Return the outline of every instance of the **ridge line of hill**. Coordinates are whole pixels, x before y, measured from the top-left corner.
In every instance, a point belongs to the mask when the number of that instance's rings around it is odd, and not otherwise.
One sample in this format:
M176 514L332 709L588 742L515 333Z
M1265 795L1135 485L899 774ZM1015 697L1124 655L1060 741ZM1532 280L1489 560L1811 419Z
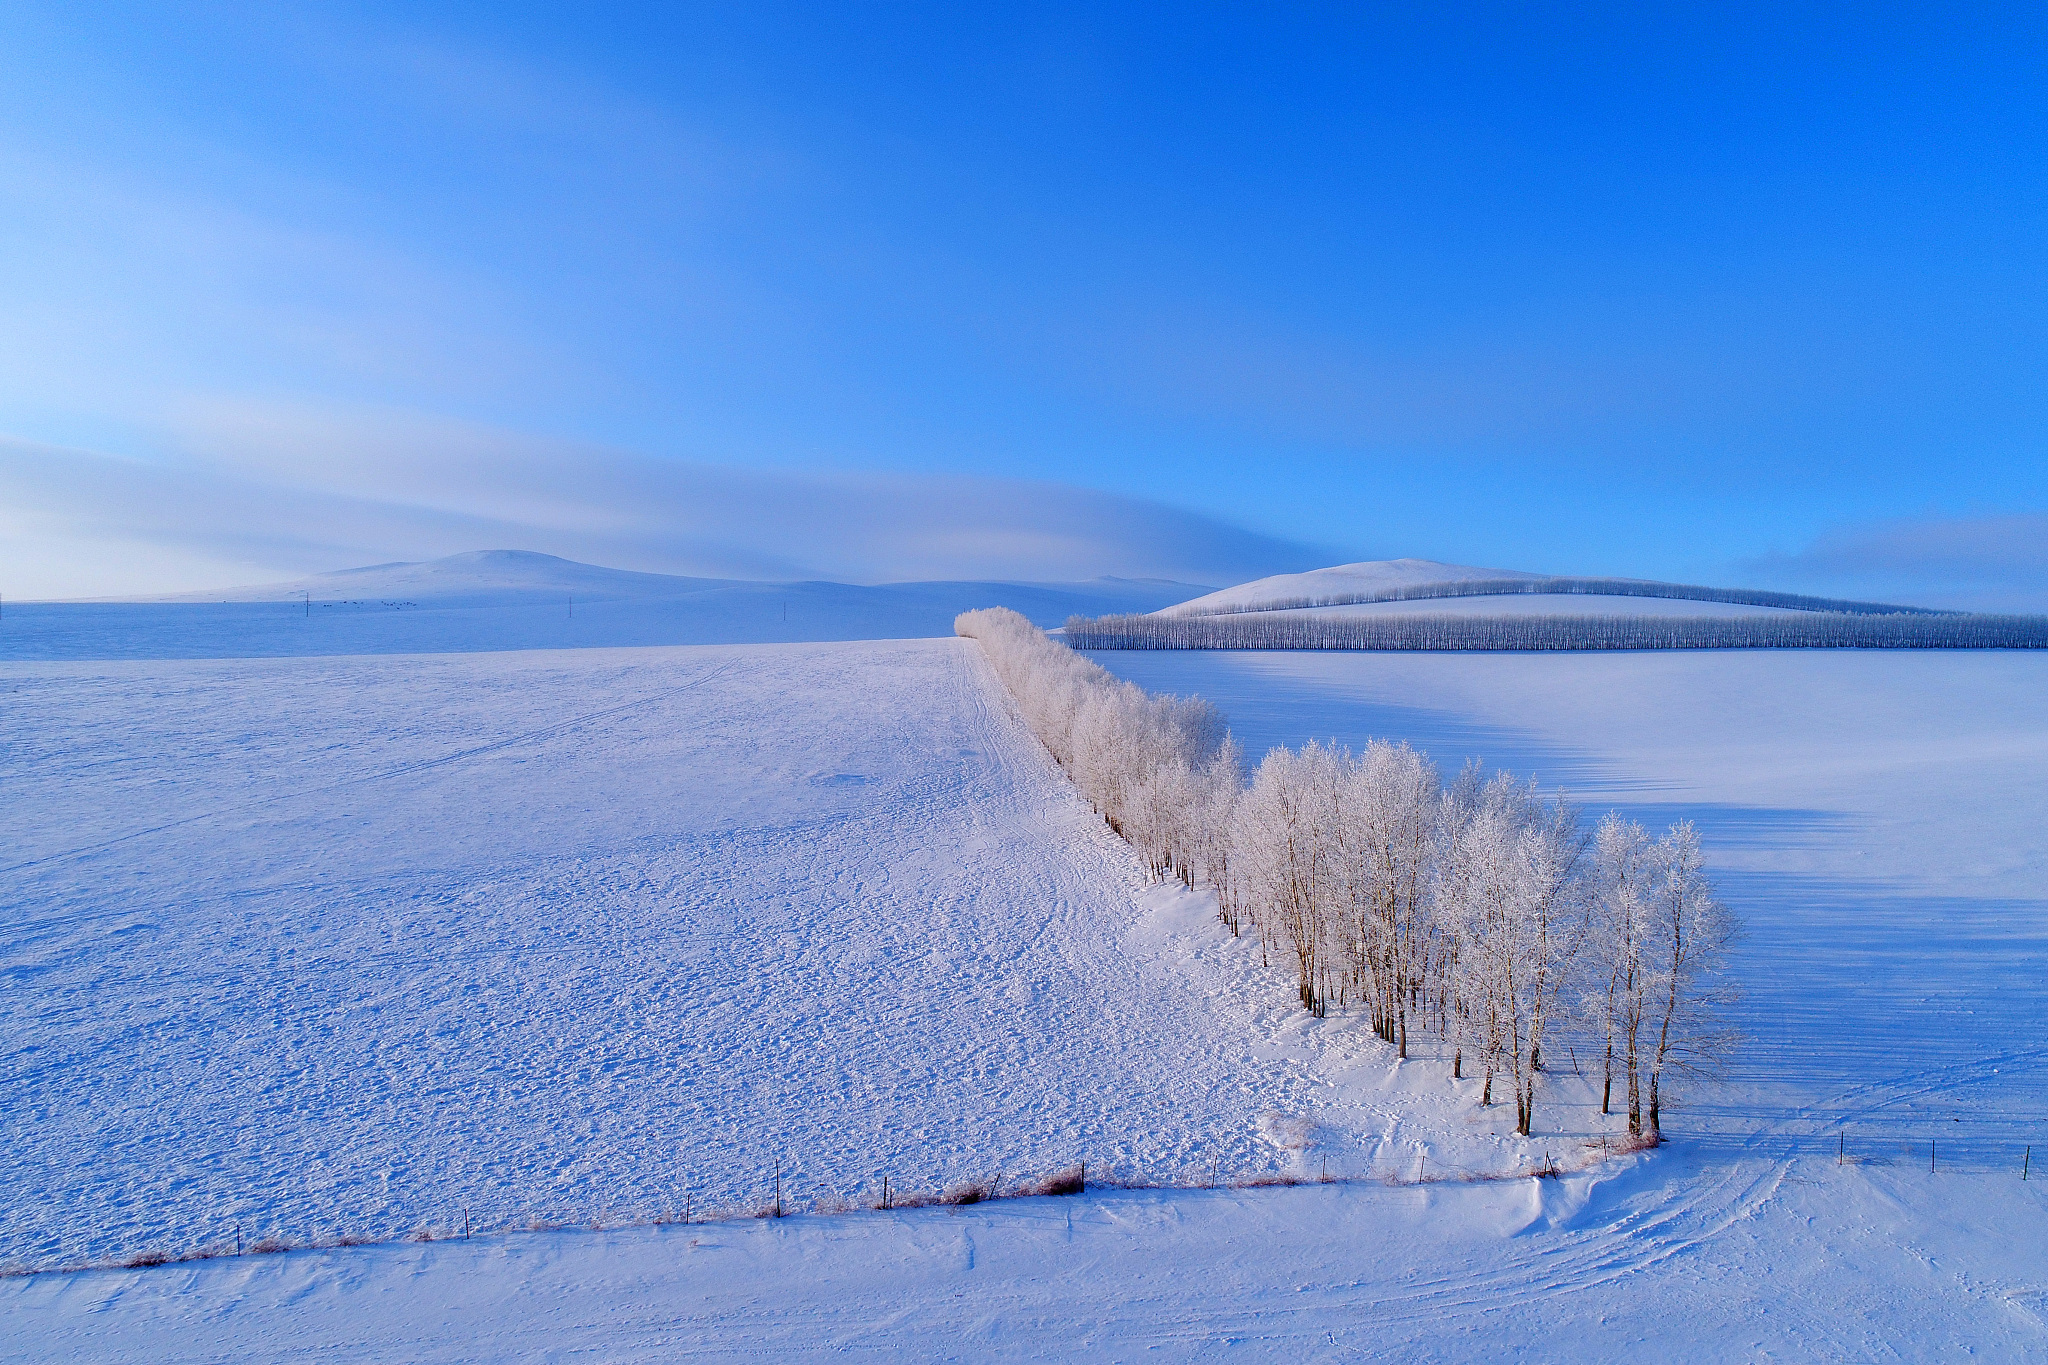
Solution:
M1163 609L1160 614L1188 617L1218 616L1403 601L1514 595L1588 595L1700 601L1858 615L1952 616L1966 614L1949 610L1829 598L1767 590L1719 588L1628 579L1557 577L1549 578L1466 580L1393 587L1371 591L1316 594L1246 604L1203 607L1190 604Z

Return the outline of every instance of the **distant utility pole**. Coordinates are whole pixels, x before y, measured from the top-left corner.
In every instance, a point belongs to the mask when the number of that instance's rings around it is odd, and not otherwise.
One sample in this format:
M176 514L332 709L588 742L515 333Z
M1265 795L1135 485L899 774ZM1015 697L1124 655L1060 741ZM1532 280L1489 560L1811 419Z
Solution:
M573 594L568 594L568 615L569 619L573 619Z
M305 593L305 614L310 619L310 593L308 589Z

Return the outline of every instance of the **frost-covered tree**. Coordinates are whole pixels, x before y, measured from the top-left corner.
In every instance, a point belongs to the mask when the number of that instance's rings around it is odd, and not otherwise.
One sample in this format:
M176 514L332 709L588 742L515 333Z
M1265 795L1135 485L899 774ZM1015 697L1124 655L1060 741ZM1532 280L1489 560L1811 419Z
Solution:
M1377 1034L1407 1058L1412 1024L1434 1025L1459 1079L1469 1061L1483 1071L1482 1104L1493 1104L1496 1079L1512 1087L1518 1132L1530 1134L1546 1058L1575 1025L1601 1050L1603 1113L1612 1109L1616 1074L1624 1081L1630 1132L1658 1134L1668 1074L1701 1066L1729 1044L1717 1013L1725 994L1719 965L1733 924L1707 884L1693 827L1682 824L1654 842L1637 824L1609 814L1590 836L1567 799L1470 764L1449 784L1410 746L1374 740L1359 754L1318 743L1267 752L1247 785L1242 754L1213 706L1201 700L1151 696L1048 638L1017 614L999 609L963 614L956 630L979 641L1026 723L1102 818L1136 850L1154 876L1214 888L1219 916L1234 934L1250 928L1269 964L1275 956L1294 966L1301 1005L1316 1015L1358 1004Z
M1483 1071L1482 1104L1492 1104L1495 1079L1504 1073L1514 1091L1518 1132L1530 1132L1545 1041L1568 991L1586 930L1585 843L1575 809L1561 796L1549 798L1503 774L1481 785L1469 769L1441 800L1430 959L1440 978L1440 1021L1456 1030L1454 1075L1462 1073L1466 1052L1471 1050Z
M1469 759L1455 780L1443 788L1435 823L1434 872L1431 890L1431 914L1434 936L1431 966L1440 1040L1452 1049L1452 1079L1462 1079L1466 1052L1478 1039L1474 1029L1475 1013L1466 989L1470 967L1464 956L1464 906L1471 892L1472 846L1469 834L1481 804L1485 784L1480 763Z
M1227 736L1220 714L1206 700L1152 696L1053 641L1015 612L992 609L964 614L955 621L957 633L976 640L1012 696L1025 723L1106 822L1143 854L1156 877L1175 871L1187 876L1208 835L1196 827L1215 802L1206 784ZM1238 761L1233 747L1228 765L1232 773Z
M1241 747L1227 733L1213 755L1195 776L1188 822L1190 835L1186 864L1190 887L1204 880L1217 891L1219 916L1235 935L1239 931L1242 914L1232 869L1230 837L1235 809L1244 789L1245 781Z
M1515 985L1515 1031L1518 1046L1509 1061L1517 1083L1518 1132L1530 1134L1546 1035L1564 997L1587 931L1584 854L1588 842L1575 810L1561 792L1546 801L1537 798L1532 784L1523 811L1516 852L1519 891L1516 902L1518 952L1521 962Z
M1656 1030L1649 1061L1648 1130L1653 1137L1661 1136L1662 1080L1668 1072L1698 1069L1718 1057L1732 1041L1720 1024L1718 1007L1728 999L1730 988L1722 976L1723 957L1736 929L1726 907L1716 900L1704 872L1696 832L1690 822L1680 822L1657 844L1659 867L1646 924L1645 955L1655 970L1652 1006Z
M1232 841L1246 891L1262 907L1257 919L1262 934L1280 943L1297 967L1298 994L1305 1008L1320 1016L1327 1008L1332 909L1340 887L1334 844L1340 766L1335 751L1313 742L1298 751L1278 747L1267 754L1236 810Z
M1352 986L1367 1003L1374 1031L1406 1057L1409 1015L1420 1003L1432 938L1432 893L1441 784L1435 767L1407 745L1374 740L1356 762L1342 756L1335 833L1345 885L1343 934Z
M1653 842L1641 826L1610 812L1596 830L1588 957L1594 965L1584 995L1585 1011L1602 1045L1602 1114L1611 1112L1614 1076L1618 1065L1626 1078L1630 1132L1641 1132L1639 1045L1645 1008L1648 973L1643 954L1652 883L1657 863Z
M1688 821L1676 825L1661 839L1652 840L1640 826L1610 813L1596 832L1593 910L1589 956L1598 966L1584 991L1585 1011L1603 1045L1603 1114L1611 1108L1613 1082L1617 1069L1624 1080L1629 1130L1633 1134L1660 1135L1666 1073L1701 1068L1728 1047L1731 1038L1719 1022L1719 1007L1728 994L1720 963L1733 931L1733 919L1714 897L1703 870L1696 832Z

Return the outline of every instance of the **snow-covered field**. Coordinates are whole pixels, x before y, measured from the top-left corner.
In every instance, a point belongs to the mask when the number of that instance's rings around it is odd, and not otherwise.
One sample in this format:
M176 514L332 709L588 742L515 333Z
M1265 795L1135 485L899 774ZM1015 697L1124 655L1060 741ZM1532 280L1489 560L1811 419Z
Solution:
M539 1235L309 1253L15 1282L1 1290L15 1357L24 1360L279 1361L750 1360L851 1356L884 1360L1733 1361L2032 1360L2048 1341L2048 1198L2011 1176L1927 1175L1905 1167L1757 1163L1737 1169L1706 1167L1680 1148L1634 1170L1510 1186L1337 1186L1255 1191L1122 1192L918 1212Z
M39 1265L266 1236L398 1235L422 1223L588 1220L760 1203L778 1161L792 1202L861 1196L886 1173L899 1191L1087 1161L1099 1175L1265 1170L1291 1154L1260 1137L1262 1115L1309 1113L1328 1084L1273 1034L1302 1031L1286 1011L1248 999L1250 947L1222 942L1192 899L1135 898L1137 871L1017 726L970 642L951 641L329 660L18 665L5 673L11 838L6 866L7 1180L0 1256Z
M1449 765L1473 752L1653 820L1698 818L1725 894L1744 917L1747 1048L1725 1088L1689 1088L1670 1149L1554 1181L1213 1191L1094 1191L1078 1199L683 1227L502 1233L505 1220L597 1221L763 1199L777 1158L793 1203L1061 1165L1188 1183L1259 1170L1451 1176L1579 1150L1595 1122L1566 1077L1525 1149L1426 1058L1395 1069L1362 1026L1299 1018L1288 982L1220 932L1200 900L1143 888L1130 855L1073 799L964 641L444 655L437 657L0 664L6 1049L4 1256L40 1262L259 1235L446 1228L467 1206L488 1237L0 1281L4 1334L25 1359L652 1359L857 1348L908 1358L1242 1352L1325 1358L2020 1358L2048 1347L2048 1197L2017 1174L2023 1144L2048 1135L2048 829L2048 661L2024 654L1102 655L1104 664L1155 689L1214 697L1251 750L1312 737L1408 737Z

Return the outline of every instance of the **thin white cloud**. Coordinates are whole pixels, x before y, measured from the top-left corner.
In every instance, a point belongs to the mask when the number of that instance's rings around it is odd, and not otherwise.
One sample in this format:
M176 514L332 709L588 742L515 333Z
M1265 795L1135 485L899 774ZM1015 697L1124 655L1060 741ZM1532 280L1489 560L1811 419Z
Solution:
M179 422L180 459L155 463L17 441L0 443L0 490L13 524L0 563L8 595L51 597L204 589L380 562L495 548L529 549L617 567L708 576L872 582L946 578L1065 580L1111 575L1225 583L1322 562L1332 555L1158 503L1059 484L975 477L743 469L556 442L410 414L313 411L277 405L215 403L186 409Z
M1991 610L2048 611L2048 512L2019 512L1961 516L1929 516L1849 525L1826 532L1797 553L1765 556L1743 566L1756 577L1838 590L1899 597L1914 602Z
M327 395L334 400L505 410L547 395L587 407L617 396L621 356L605 349L626 303L655 311L682 335L699 316L724 342L764 311L743 273L717 247L806 171L773 141L684 116L557 63L436 39L430 26L283 13L221 23L218 42L300 94L266 96L309 120L306 137L401 145L410 153L367 166L351 156L282 155L270 138L229 139L151 81L54 82L39 106L31 94L0 110L0 408L13 428L72 434L105 419L140 422L180 396L218 385ZM705 356L666 366L671 386L686 388ZM463 169L447 178L419 171L437 161ZM489 197L521 185L513 212ZM629 308L626 330L647 324Z

